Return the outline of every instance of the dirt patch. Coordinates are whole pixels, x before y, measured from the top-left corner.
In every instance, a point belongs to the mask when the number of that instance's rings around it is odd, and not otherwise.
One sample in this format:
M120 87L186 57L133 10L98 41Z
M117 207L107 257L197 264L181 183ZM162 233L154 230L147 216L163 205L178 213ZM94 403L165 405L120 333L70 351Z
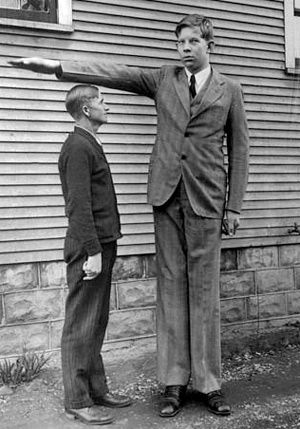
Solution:
M260 353L247 353L226 358L223 362L224 390L233 406L233 414L226 418L219 418L208 413L198 394L189 388L184 409L175 419L161 419L158 415L159 400L162 388L156 380L156 359L154 343L103 353L111 390L129 394L135 401L132 407L121 410L113 410L116 422L107 427L114 428L135 429L161 428L170 429L275 429L300 429L300 346L288 346L275 351ZM53 365L44 370L39 378L28 384L21 385L10 395L0 395L0 429L64 429L86 427L80 423L69 422L64 416L63 399L63 391L60 366Z

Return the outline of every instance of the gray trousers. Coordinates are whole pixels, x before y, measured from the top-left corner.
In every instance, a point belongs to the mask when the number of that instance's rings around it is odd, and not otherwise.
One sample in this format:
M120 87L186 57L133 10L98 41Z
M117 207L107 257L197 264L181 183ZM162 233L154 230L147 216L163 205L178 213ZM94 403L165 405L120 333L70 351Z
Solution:
M61 342L62 368L65 399L65 408L83 408L93 405L94 400L104 395L108 391L102 358L100 354L108 321L110 297L112 268L115 261L117 248L116 241L102 245L103 249L102 256L102 272L93 280L83 280L83 274L82 267L87 257L86 253L72 237L67 236L65 242L65 260L67 264L67 280L69 291L66 301L65 319Z
M221 232L221 219L205 218L196 215L190 206L182 180L166 206L154 207L154 212L158 285L157 308L158 375L161 382L167 385L187 385L191 376L193 388L203 393L220 389L221 382L220 312L219 283Z

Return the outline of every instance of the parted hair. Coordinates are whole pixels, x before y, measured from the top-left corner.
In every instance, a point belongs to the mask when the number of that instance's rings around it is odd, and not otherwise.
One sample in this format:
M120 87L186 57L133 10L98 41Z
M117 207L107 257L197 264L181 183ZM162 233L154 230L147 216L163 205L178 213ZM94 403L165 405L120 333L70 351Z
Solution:
M200 15L196 14L190 14L183 17L183 18L177 25L175 29L176 38L177 37L178 37L182 29L186 27L191 27L189 28L197 27L200 29L202 38L208 41L209 41L213 42L214 38L212 21L210 19Z
M76 85L69 90L66 96L65 105L67 110L72 117L76 120L80 119L82 117L83 113L82 109L84 105L89 105L90 100L99 96L99 89L95 86L87 84L82 84L80 85Z

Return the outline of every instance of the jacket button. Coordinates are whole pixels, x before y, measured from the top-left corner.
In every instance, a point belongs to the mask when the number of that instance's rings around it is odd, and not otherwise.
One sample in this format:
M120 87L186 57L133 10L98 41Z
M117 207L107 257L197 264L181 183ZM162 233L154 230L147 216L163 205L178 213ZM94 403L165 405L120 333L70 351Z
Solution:
M181 157L182 160L186 159L186 155L184 154L182 154Z

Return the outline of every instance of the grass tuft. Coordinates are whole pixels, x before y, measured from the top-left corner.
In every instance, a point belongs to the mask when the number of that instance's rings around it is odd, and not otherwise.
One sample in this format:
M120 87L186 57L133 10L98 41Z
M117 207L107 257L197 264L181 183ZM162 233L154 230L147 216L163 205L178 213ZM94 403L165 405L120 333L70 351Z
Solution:
M0 384L5 385L16 386L24 382L29 382L35 379L40 373L42 369L50 359L50 355L46 356L44 353L38 354L35 352L24 352L21 356L17 357L14 361L7 359L0 361Z

